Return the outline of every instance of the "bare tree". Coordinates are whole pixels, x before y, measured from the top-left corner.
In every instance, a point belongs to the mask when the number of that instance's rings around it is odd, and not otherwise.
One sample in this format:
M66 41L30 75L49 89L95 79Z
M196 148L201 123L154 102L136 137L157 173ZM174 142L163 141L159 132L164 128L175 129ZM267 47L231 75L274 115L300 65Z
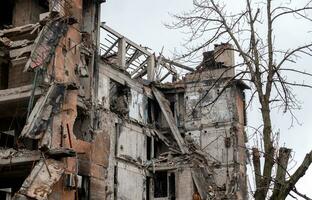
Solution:
M312 13L312 0L307 1L299 7L295 7L293 1L258 0L227 1L228 4L241 3L241 10L236 12L229 10L226 2L214 0L193 0L193 8L189 11L173 16L175 20L172 24L166 25L170 28L177 29L181 29L186 32L189 36L185 44L187 51L181 54L181 58L192 60L198 55L198 52L217 42L225 41L233 44L233 50L239 54L242 61L239 65L241 71L237 77L250 83L252 90L250 101L258 100L260 105L262 119L261 134L261 145L255 146L252 150L252 155L255 180L255 190L253 195L256 200L272 199L284 199L293 192L305 199L309 199L308 197L298 192L295 186L298 181L305 173L309 167L312 161L312 151L307 153L303 161L292 175L287 171L291 150L287 148L278 148L278 142L273 132L271 114L270 112L273 107L282 107L285 113L290 113L295 120L293 110L298 108L299 104L293 91L293 87L302 87L311 88L311 84L292 82L287 79L286 73L296 73L310 78L312 74L305 72L299 66L293 67L289 67L289 63L295 63L301 54L312 56L312 42L287 49L279 49L275 43L276 33L274 29L279 21L283 18L291 17L300 20L312 22L312 16L307 15ZM264 146L262 150L260 146Z

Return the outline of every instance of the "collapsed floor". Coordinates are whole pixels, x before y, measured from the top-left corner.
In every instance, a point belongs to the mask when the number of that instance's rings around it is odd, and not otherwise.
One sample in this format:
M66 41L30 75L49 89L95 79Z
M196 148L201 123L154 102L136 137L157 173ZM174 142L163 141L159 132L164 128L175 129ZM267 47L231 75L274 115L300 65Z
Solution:
M235 79L234 55L229 44L216 45L214 50L204 54L203 63L196 69L174 62L161 55L157 57L147 49L135 43L99 21L101 0L74 0L12 0L0 2L0 7L5 14L0 20L0 101L0 199L82 199L163 200L168 199L187 200L198 197L202 199L246 199L247 193L246 179L245 124L245 102L243 90L249 88L242 82ZM179 71L188 72L184 77L179 77Z

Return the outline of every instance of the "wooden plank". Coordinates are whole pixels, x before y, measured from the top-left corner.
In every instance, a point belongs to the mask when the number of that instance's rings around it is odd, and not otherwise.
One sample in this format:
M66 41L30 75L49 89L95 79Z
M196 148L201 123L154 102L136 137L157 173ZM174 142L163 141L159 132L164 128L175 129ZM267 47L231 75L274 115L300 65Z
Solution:
M153 86L152 85L152 90L154 94L157 101L158 102L162 112L163 113L173 135L180 149L183 154L188 153L188 150L185 144L184 140L181 135L177 126L176 125L175 120L173 116L173 114L170 108L168 100L166 99L160 91Z

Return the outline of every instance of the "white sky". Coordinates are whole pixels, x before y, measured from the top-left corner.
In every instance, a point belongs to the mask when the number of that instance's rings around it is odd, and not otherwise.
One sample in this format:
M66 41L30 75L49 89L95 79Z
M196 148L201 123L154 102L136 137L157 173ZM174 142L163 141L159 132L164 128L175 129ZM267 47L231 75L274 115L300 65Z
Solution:
M188 10L192 8L192 0L108 0L102 6L102 12L101 16L102 22L106 22L106 24L133 41L137 43L150 48L158 54L164 46L164 55L170 57L175 49L181 49L181 44L185 35L177 30L167 30L162 23L171 21L172 19L168 13L175 13ZM285 116L280 112L273 110L273 119L275 131L280 131L281 135L281 146L286 146L295 150L294 159L300 164L307 152L312 151L312 114L312 105L310 101L312 98L312 89L299 89L295 92L302 103L302 109L296 113L301 125L295 124L294 128L290 128L290 122L289 117ZM306 29L301 27L311 27L311 24L301 22L299 23L290 18L284 21L280 21L278 25L276 41L280 45L284 47L294 47L298 44L303 44L312 41L311 32L307 34ZM301 179L297 185L297 190L312 198L312 166L305 177ZM255 103L253 108L248 111L248 123L255 126L259 120L259 111ZM303 57L303 61L297 62L309 72L312 73L311 65L312 61L312 57ZM290 79L295 80L299 77L290 75ZM233 4L234 1L227 0L228 4ZM240 6L235 0L235 4L229 6ZM292 167L296 162L291 162ZM303 0L297 1L302 2Z

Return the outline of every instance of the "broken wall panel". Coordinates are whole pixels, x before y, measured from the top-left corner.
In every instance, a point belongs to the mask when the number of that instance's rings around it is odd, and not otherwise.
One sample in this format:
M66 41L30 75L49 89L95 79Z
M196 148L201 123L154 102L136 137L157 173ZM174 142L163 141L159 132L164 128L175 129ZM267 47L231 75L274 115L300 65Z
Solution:
M231 126L227 126L229 127L221 127L218 129L212 128L214 127L208 128L204 128L201 132L201 149L207 153L210 158L209 162L214 162L222 164L228 164L232 163L232 165L235 161L234 156L234 148L235 142L234 144L235 138L232 133L231 130Z
M126 164L119 162L118 161L117 168L117 199L131 200L136 199L144 199L145 197L145 189L146 191L145 184L145 176L144 171L136 167Z
M117 151L117 156L124 159L136 162L140 164L142 164L146 161L147 157L146 153L147 143L147 139L143 132L143 129L134 125L130 124L124 124L124 125L120 127L120 131L118 135L117 142L118 146Z
M137 121L145 124L147 123L148 115L148 98L142 94L134 90L131 90L131 100L129 106L129 117Z
M192 178L191 169L189 168L185 168L183 169L179 169L175 172L176 178L176 199L183 200L187 200L192 199L195 188L194 189L194 184Z

